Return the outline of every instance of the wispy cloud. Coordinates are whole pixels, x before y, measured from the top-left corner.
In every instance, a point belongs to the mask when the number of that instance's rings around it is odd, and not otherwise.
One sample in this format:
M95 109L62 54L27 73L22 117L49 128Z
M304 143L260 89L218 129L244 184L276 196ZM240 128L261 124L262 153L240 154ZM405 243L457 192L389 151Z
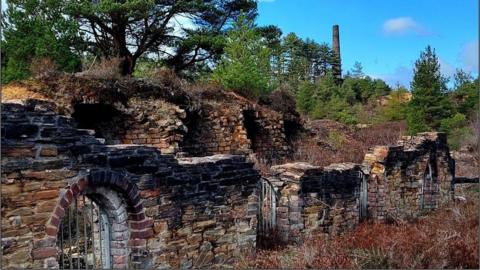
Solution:
M453 78L454 75L456 70L455 71L455 67L451 64L443 59L439 57L440 71L443 76Z
M478 65L479 57L479 42L477 41L471 41L463 46L459 54L459 59L463 69L466 71L471 72L478 72L479 68L479 63Z
M404 66L398 66L392 73L384 74L371 74L370 76L374 78L379 78L383 80L389 85L392 87L394 87L398 84L402 85L408 88L410 87L410 83L413 77L413 70L412 68L408 68Z
M417 35L425 35L429 33L426 28L421 25L412 18L410 17L400 17L396 18L392 18L384 22L383 26L383 30L384 34L389 35L402 35L409 34L413 33Z

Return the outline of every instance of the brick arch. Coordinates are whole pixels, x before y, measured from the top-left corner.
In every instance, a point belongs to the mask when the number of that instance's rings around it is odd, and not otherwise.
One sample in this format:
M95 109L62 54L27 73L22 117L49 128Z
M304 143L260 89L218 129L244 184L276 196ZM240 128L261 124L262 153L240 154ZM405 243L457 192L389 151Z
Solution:
M125 209L128 215L127 219L124 224L121 221L115 222L115 226L128 226L128 238L122 239L121 237L117 243L119 248L128 248L133 255L145 252L146 239L153 236L153 220L145 216L143 205L138 188L130 181L126 175L110 170L96 170L91 172L88 176L77 181L69 186L60 198L46 226L46 237L55 241L48 241L50 244L50 248L56 248L57 237L61 221L65 215L65 211L79 194L91 195L96 194L95 200L108 208L112 208L116 204L111 199L101 198L103 192L99 192L101 189L114 192L121 196L126 205ZM114 268L126 268L129 260L128 256L119 252L116 254L111 253L113 257L112 264ZM141 256L133 256L130 263L137 264L142 264L141 260ZM51 261L57 257L49 257L45 259ZM117 221L112 215L112 220ZM112 248L117 248L114 244Z

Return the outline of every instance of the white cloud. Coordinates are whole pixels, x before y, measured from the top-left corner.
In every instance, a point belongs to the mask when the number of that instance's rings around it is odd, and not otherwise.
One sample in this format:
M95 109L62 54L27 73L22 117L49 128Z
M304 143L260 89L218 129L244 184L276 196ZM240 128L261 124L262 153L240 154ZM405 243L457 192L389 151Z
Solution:
M413 18L409 17L399 17L397 18L393 18L388 20L384 22L383 27L383 32L387 35L401 35L405 34L414 33L418 35L425 35L427 32L423 26L416 22Z
M371 77L375 78L379 78L383 80L389 85L394 88L397 84L397 83L404 86L408 88L410 87L410 83L413 77L413 70L404 66L398 66L394 71L393 73L381 74L371 75Z
M479 67L478 63L479 59L479 42L477 41L471 41L463 46L459 54L459 59L462 65L462 67L465 71L472 72L478 72Z
M456 70L454 66L449 63L445 61L441 58L439 56L440 71L443 76L453 78L454 75Z

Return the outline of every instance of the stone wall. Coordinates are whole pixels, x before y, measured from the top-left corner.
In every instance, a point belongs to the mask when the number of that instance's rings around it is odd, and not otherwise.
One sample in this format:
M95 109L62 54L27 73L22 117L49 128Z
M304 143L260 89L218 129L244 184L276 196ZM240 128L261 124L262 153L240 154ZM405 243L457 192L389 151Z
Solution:
M277 228L285 241L298 241L302 237L317 233L339 234L347 230L352 229L359 223L360 215L360 188L363 176L360 166L352 163L334 164L324 168L304 163L297 162L272 167L272 176L267 179L276 187L279 197L277 211Z
M45 95L58 105L58 112L74 117L80 128L92 129L96 131L97 136L105 139L106 144L141 144L155 147L165 154L178 154L178 156L205 156L219 154L255 153L257 157L267 162L284 160L290 154L291 150L286 139L284 117L299 122L298 115L287 115L276 111L265 105L261 105L230 92L220 89L208 90L187 90L187 86L178 83L156 82L137 79L124 79L116 81L91 79L70 75L49 76L46 86L36 91Z
M250 163L240 156L222 155L208 157L176 159L172 156L161 154L156 148L134 145L104 145L101 139L95 138L91 130L74 129L72 118L59 116L53 103L28 100L20 104L2 104L2 236L2 266L25 268L58 267L58 229L67 209L77 197L83 194L99 203L109 215L112 228L112 266L117 268L202 267L210 265L231 265L238 253L255 245L258 207L257 189L259 176Z
M276 188L278 199L276 210L276 228L285 241L296 241L313 233L339 234L352 229L364 219L387 221L415 218L442 205L453 198L454 174L454 161L450 156L445 133L422 133L412 137L405 137L395 146L377 146L367 153L363 164L343 163L320 167L301 162L285 164L271 167L272 174L267 180Z
M231 94L225 94L222 104L211 100L202 100L201 110L192 113L185 120L188 131L180 148L189 156L202 156L216 154L255 154L258 158L267 162L284 160L291 152L285 136L285 129L282 114L274 111L262 106L256 105L244 99Z
M380 220L391 220L417 217L423 213L436 208L452 198L453 193L454 161L450 156L446 140L446 133L421 133L413 137L405 137L395 146L379 146L372 149L365 157L364 164L370 172L368 180L368 213L370 218Z

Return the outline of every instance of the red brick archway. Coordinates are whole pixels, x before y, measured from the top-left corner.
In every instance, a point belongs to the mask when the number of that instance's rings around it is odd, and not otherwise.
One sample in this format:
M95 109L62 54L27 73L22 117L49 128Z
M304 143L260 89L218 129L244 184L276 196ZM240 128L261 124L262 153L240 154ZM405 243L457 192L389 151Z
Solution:
M146 218L140 194L136 186L128 180L124 174L109 170L97 170L91 172L88 176L79 180L69 186L60 198L46 226L46 242L45 247L31 251L36 259L46 259L46 265L51 265L54 257L56 261L57 251L56 244L60 223L62 219L65 215L65 211L78 195L88 193L101 187L108 189L117 193L122 196L126 203L126 208L128 215L127 223L129 230L125 239L121 239L126 244L112 248L126 248L131 252L116 252L112 253L112 264L114 268L126 268L130 259L132 264L141 264L142 262L137 260L141 256L133 256L131 255L144 253L146 249L146 239L153 236L153 219Z

